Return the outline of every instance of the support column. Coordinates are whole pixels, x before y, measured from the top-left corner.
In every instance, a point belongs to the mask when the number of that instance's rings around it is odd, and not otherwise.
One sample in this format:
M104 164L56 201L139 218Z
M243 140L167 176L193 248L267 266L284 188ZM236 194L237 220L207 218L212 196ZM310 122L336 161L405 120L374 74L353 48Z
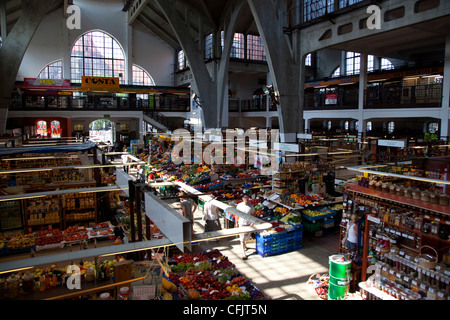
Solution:
M360 70L359 81L358 104L358 118L357 116L359 126L358 131L358 138L363 136L365 132L365 128L366 126L364 118L365 93L367 88L367 63L368 55L362 53L360 57Z
M300 33L296 30L288 37L283 32L283 26L287 25L286 16L282 13L286 11L285 3L268 0L248 0L249 5L259 32L263 41L268 63L269 69L273 79L274 89L279 98L278 113L280 128L280 136L281 142L295 142L297 133L303 131L303 102L300 97L300 91L304 92L300 85L300 80L303 75L304 56L300 53Z
M442 92L441 117L440 132L440 136L444 138L449 136L449 129L450 107L450 36L447 36L446 40L445 49L444 67L443 78Z

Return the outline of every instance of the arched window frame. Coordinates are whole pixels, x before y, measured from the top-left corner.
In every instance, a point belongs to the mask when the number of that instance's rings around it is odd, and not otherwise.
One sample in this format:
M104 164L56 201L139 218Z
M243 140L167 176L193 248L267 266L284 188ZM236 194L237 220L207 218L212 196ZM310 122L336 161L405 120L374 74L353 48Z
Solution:
M132 70L133 75L132 77L132 81L133 85L153 86L156 84L151 76L145 69L138 65L134 64L133 63Z
M59 79L63 79L63 61L64 60L60 59L52 62L46 65L39 73L37 77L39 79L52 79L54 80Z
M80 36L74 43L71 50L71 81L75 83L81 83L81 76L120 77L120 83L124 85L126 78L126 59L125 52L118 40L106 32L96 29L87 32ZM81 70L76 73L75 70ZM96 40L98 43L94 43Z

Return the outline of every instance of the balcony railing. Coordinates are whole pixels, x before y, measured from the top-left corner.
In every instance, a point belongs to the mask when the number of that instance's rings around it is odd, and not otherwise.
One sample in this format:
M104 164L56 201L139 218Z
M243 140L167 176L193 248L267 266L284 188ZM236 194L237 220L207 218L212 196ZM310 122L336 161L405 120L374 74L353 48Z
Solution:
M95 96L91 97L84 97L80 98L71 96L51 96L23 95L22 96L11 98L9 108L12 110L83 110L95 111L114 110L120 111L123 110L127 111L134 110L140 111L169 112L186 112L190 110L189 105L189 98L182 98L175 96L150 96L149 99L136 99L104 97Z
M394 87L388 86L368 88L366 91L365 104L364 109L393 108L416 108L439 107L441 106L442 98L442 83L438 83L434 84L411 86L396 86Z
M272 106L270 102L270 97L269 100L269 105L267 108L267 96L258 96L257 98L251 99L228 99L229 108L229 112L256 112L277 111L276 106Z
M306 93L305 96L304 110L326 110L349 109L358 109L358 89L340 89L335 92L331 93L327 92L318 90L313 93Z
M441 106L442 98L442 83L435 84L408 86L385 86L369 87L365 92L364 109L408 108L435 108ZM358 109L358 99L359 93L357 88L351 88L347 89L339 89L334 93L330 93L323 90L317 90L313 93L306 93L305 96L304 110L327 110L354 109Z

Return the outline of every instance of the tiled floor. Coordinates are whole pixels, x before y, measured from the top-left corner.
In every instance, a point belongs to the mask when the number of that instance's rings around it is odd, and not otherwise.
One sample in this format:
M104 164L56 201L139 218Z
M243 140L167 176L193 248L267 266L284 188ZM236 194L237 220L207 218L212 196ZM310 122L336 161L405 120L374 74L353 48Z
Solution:
M211 248L217 248L230 260L243 275L270 298L274 300L322 300L307 283L310 277L316 274L323 274L329 272L329 256L337 253L339 240L339 235L334 232L327 232L321 237L314 237L311 235L304 234L303 241L303 247L298 250L274 256L262 257L256 253L256 242L248 243L248 260L241 260L241 251L238 238L229 238L223 239L217 242L201 242L195 250L201 251ZM196 221L196 229L198 230L202 222Z

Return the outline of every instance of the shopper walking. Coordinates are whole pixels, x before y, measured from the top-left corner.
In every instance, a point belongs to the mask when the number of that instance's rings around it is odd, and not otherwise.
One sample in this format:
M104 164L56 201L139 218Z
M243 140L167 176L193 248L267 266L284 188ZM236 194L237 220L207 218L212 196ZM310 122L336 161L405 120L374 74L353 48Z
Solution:
M210 200L205 203L204 208L204 213L203 218L205 221L205 227L204 231L207 232L219 230L221 230L221 227L217 207L212 204L212 200Z
M236 209L240 211L250 215L254 213L255 212L255 208L253 206L249 201L249 197L248 195L244 195L242 199L242 202L237 205ZM250 237L250 233L242 233L238 236L240 237L240 241L242 252L242 259L247 259L246 250L247 252L247 242ZM251 226L252 224L245 219L239 217L238 221L238 225L239 227L246 226Z
M191 232L193 232L194 217L194 213L197 209L197 205L191 198L187 198L185 192L181 192L179 193L180 199L180 206L182 213L182 215L191 221Z
M347 248L348 252L356 251L357 249L358 235L358 228L357 223L358 217L356 214L352 214L350 222L348 223L347 230Z

